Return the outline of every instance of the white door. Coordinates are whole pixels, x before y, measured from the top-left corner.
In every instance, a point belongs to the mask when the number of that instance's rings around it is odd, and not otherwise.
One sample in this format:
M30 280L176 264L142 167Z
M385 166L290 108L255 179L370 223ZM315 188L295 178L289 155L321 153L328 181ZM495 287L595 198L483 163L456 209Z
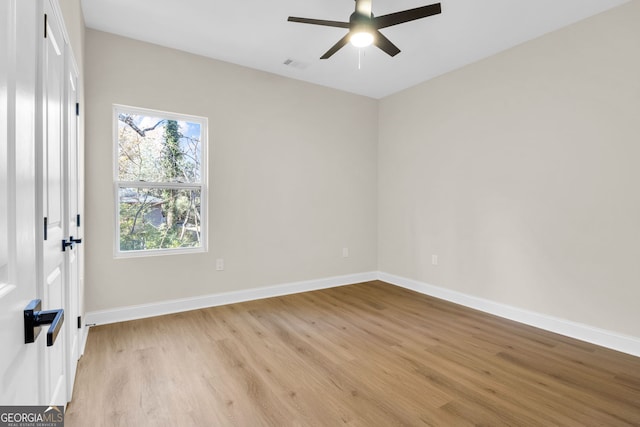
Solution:
M38 169L41 173L41 215L45 230L41 238L41 259L42 264L39 293L42 297L42 306L43 310L66 309L66 283L65 254L70 248L63 251L63 241L69 237L65 235L66 222L64 204L65 169L64 165L65 109L65 46L60 21L49 0L45 0L43 4L44 10L43 18L44 26L41 55L41 104L42 142L39 153ZM62 327L54 345L44 350L44 387L46 404L57 405L65 405L67 400L66 363L66 327ZM71 320L65 317L65 324Z
M69 54L66 61L65 138L65 175L66 179L65 192L65 202L66 236L75 243L66 253L67 290L67 302L66 306L67 332L67 401L71 400L77 364L80 354L80 333L79 280L80 273L79 268L81 264L79 260L82 252L79 246L82 242L81 231L81 221L79 205L79 168L78 107L78 74L73 57Z
M65 195L67 180L74 180L71 168L77 167L77 143L75 119L69 115L67 107L75 95L77 82L67 82L65 47L59 9L56 0L25 1L21 0L1 0L0 5L0 342L0 405L64 405L67 400L67 379L65 375L70 360L67 356L68 325L64 324L52 345L48 346L46 335L50 325L43 325L39 336L31 343L26 343L24 310L32 300L41 299L41 310L66 309L69 289L67 267L77 265L77 258L65 256L69 248L63 251L64 232L71 228L66 218L74 207L66 208L68 199L77 206L77 185ZM77 288L72 303L78 311ZM65 152L65 142L70 138L69 149L74 154ZM74 130L65 131L71 122ZM74 157L68 164L67 155Z
M36 250L38 239L35 230L42 230L42 226L37 227L36 206L35 132L36 112L36 48L42 24L38 14L36 2L19 0L1 0L0 5L0 271L0 342L2 346L0 353L0 405L33 405L42 403L41 366L42 348L35 344L25 344L23 310L31 300L37 297Z

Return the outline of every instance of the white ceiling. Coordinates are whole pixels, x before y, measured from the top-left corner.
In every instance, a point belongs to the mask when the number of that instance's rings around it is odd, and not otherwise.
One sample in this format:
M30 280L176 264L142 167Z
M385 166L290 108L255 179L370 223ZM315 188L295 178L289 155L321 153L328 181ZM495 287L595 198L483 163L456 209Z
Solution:
M347 45L328 60L319 60L320 56L346 33L345 29L287 22L287 16L293 16L340 21L347 21L355 6L354 0L226 0L81 0L88 27L225 61L374 98L380 98L409 87L624 3L629 0L441 0L442 14L380 30L403 51L392 58L373 46L363 49L360 68L357 48ZM373 13L377 16L434 3L430 0L373 0ZM292 59L295 66L283 65L286 59Z

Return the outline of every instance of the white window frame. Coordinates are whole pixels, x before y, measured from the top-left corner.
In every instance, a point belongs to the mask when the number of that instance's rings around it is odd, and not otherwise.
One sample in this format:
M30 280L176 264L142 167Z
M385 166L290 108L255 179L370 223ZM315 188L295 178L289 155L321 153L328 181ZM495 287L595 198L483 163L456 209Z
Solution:
M208 138L208 119L203 117L143 108L118 104L114 104L112 109L113 129L113 159L114 215L115 220L114 241L114 258L122 258L143 257L169 255L201 253L208 251ZM201 128L201 136L200 183L158 183L143 181L120 181L118 164L119 154L118 113L147 115L153 117L158 117L169 120L184 121L200 124ZM200 189L201 217L200 229L201 237L199 247L136 250L124 251L120 250L120 199L119 192L120 188L161 188L184 189Z

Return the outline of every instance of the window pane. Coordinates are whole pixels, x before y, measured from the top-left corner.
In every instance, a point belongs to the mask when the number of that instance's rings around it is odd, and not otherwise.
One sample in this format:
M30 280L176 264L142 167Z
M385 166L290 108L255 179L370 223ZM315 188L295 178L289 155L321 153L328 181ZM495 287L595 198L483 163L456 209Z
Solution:
M142 250L201 247L201 189L125 188L119 188L119 203L120 251L135 251Z
M201 153L201 124L192 122L172 120L161 117L121 112L118 115L118 180L123 181L167 182L200 183Z

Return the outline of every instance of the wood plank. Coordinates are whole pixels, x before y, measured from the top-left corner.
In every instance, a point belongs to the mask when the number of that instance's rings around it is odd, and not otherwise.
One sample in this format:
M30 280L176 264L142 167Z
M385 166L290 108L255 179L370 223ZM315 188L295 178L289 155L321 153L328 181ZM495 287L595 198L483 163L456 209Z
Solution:
M640 425L640 359L416 293L378 281L91 328L85 353L79 365L73 401L67 406L66 426L161 426L165 425L222 426L351 426L404 425L455 426L479 425L508 426Z

